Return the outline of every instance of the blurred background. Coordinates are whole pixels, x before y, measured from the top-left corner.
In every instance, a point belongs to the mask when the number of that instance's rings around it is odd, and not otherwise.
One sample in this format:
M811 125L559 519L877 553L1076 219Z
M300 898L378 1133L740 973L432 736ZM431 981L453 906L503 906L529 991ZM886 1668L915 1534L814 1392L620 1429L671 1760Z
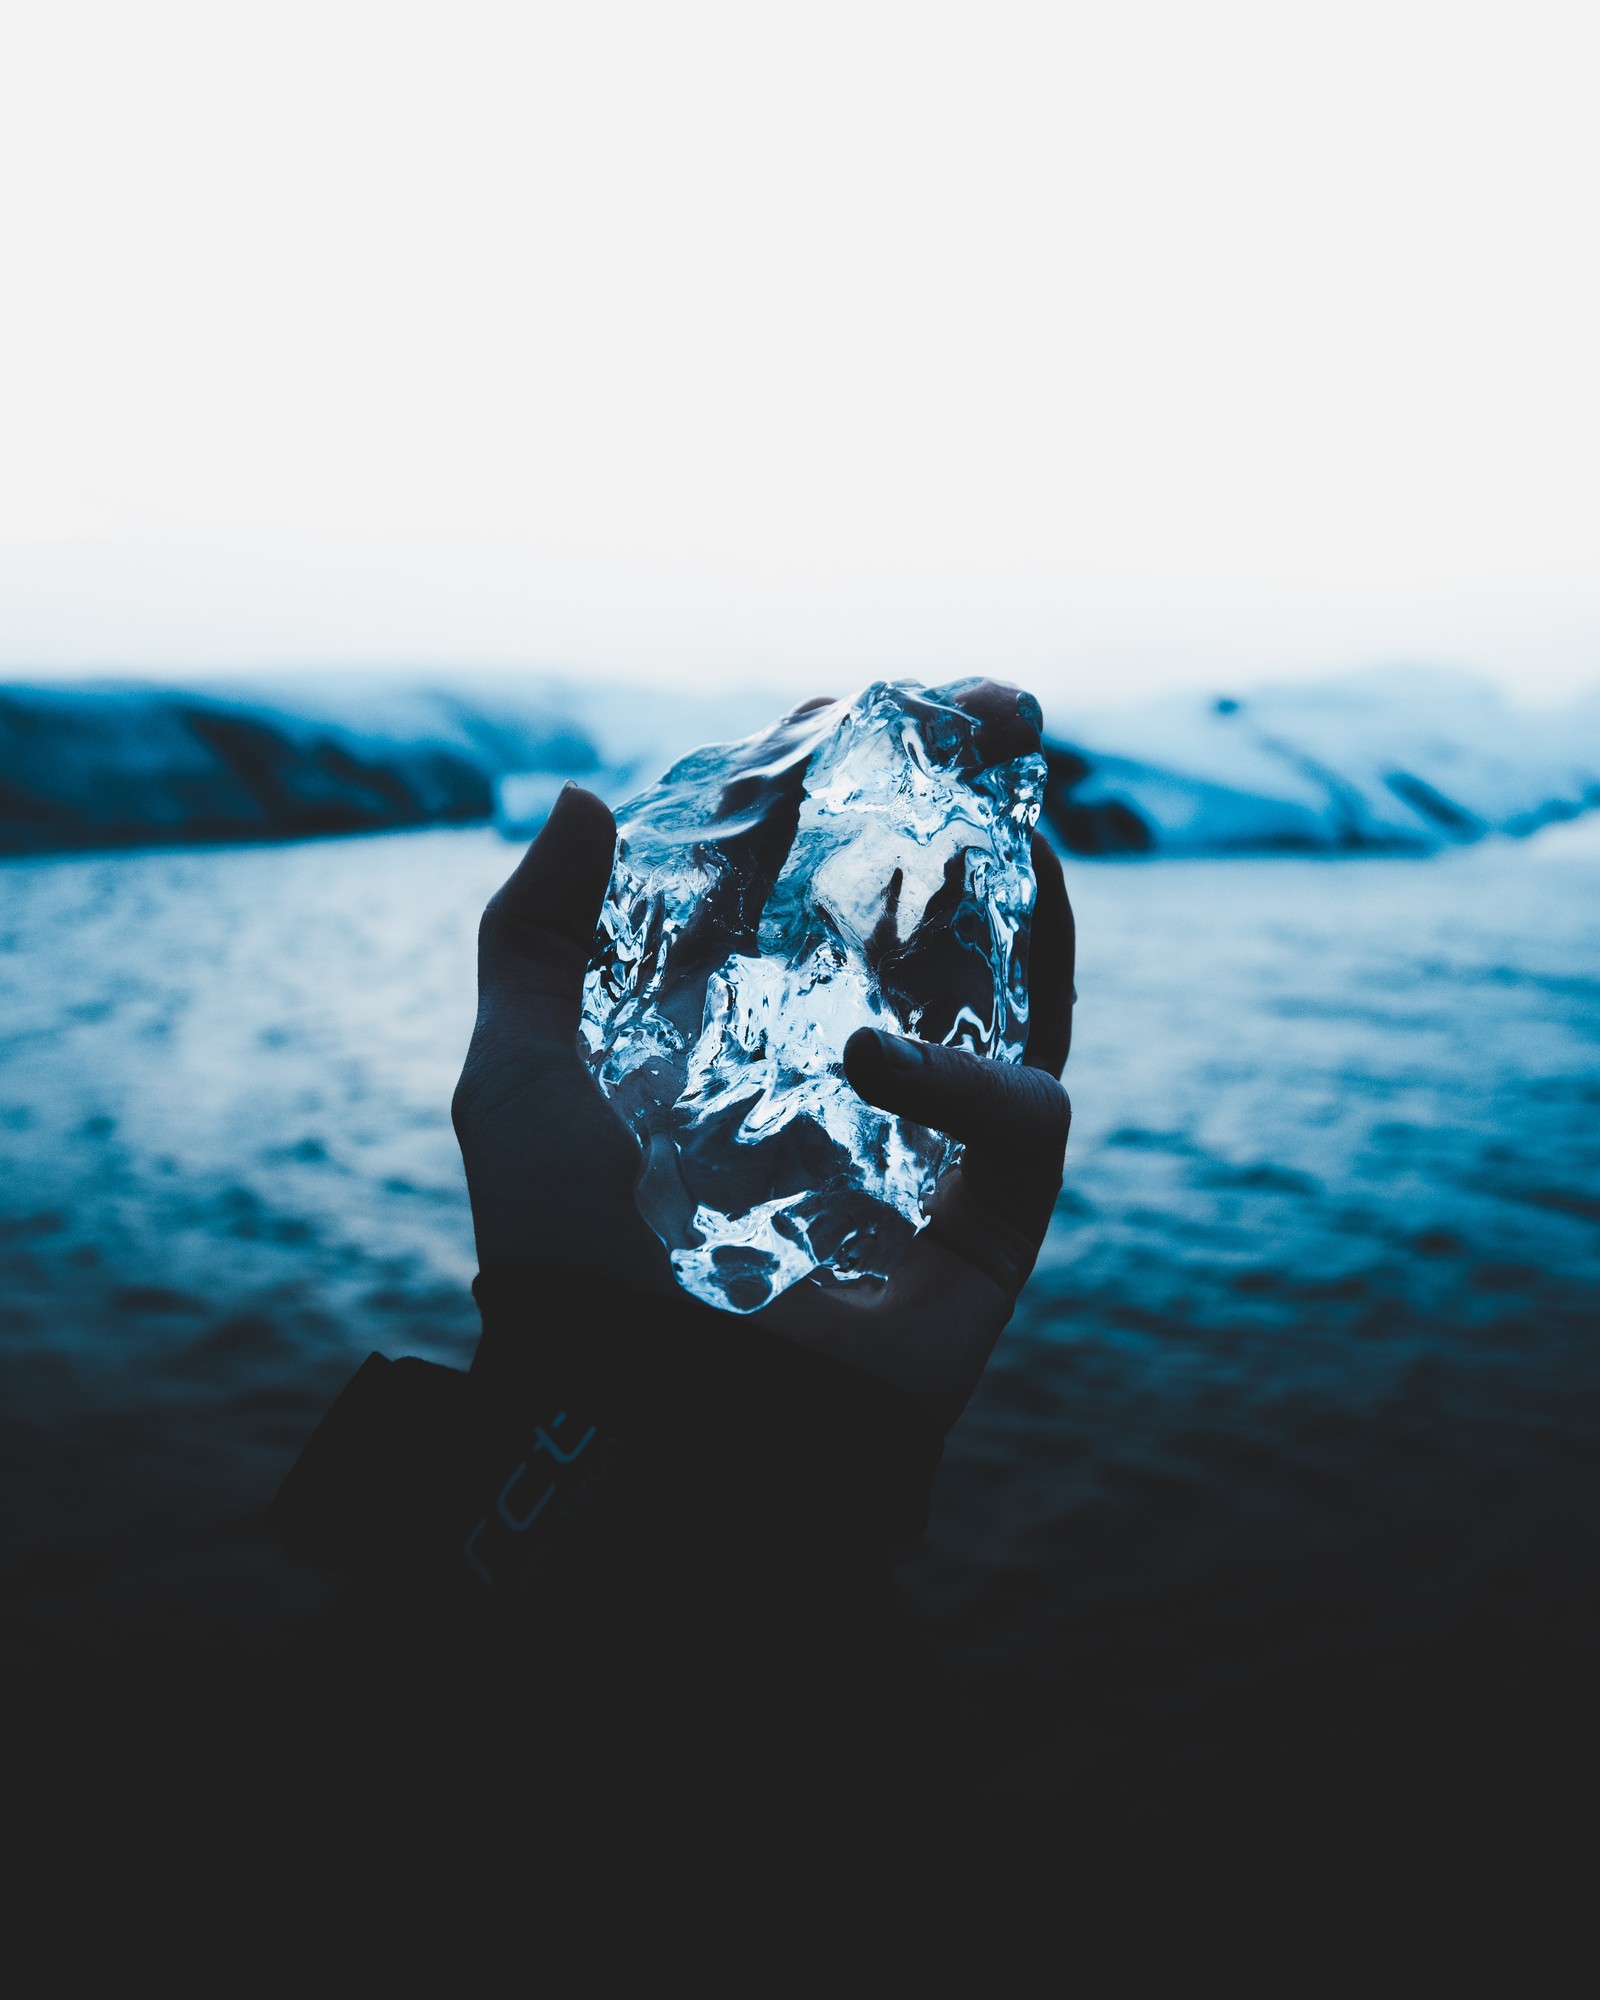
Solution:
M259 1536L258 1513L328 1400L370 1349L464 1360L473 1340L471 1233L447 1104L470 1024L476 913L568 774L620 800L690 744L750 730L793 699L892 676L996 675L1039 694L1081 951L1069 1178L1040 1270L948 1460L907 1591L969 1707L963 1755L1014 1796L1156 1824L1249 1772L1263 1799L1381 1782L1388 1803L1578 1786L1600 1622L1600 529L1595 16L1579 4L948 6L61 4L11 11L0 44L0 1349L6 1473L3 1648L14 1666L273 1644L326 1597Z

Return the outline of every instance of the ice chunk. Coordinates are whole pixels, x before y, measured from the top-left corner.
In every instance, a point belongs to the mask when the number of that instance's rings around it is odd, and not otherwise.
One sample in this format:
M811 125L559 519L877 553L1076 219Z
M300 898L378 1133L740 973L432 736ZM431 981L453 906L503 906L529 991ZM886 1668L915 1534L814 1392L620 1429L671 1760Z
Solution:
M644 1156L636 1198L686 1290L716 1307L751 1312L803 1277L868 1287L882 1280L925 1219L927 1196L959 1149L942 1136L869 1107L843 1077L842 1050L853 1031L867 1025L1016 1062L1027 1034L1027 936L1035 889L1030 846L1046 773L1036 753L986 765L977 721L958 703L969 682L929 690L902 680L784 719L761 734L692 752L620 811L617 859L585 985L583 1040L600 1087L639 1137Z

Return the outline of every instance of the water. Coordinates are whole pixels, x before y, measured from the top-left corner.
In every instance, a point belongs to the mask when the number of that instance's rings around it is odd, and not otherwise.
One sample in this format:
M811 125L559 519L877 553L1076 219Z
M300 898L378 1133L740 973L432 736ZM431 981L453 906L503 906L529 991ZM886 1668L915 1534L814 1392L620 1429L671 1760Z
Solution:
M1081 964L1068 1181L1036 1278L946 1459L927 1545L907 1566L906 1585L951 1665L977 1689L973 1742L1025 1784L1138 1739L1200 1757L1267 1688L1331 1661L1464 1644L1462 1633L1562 1630L1591 1647L1600 1622L1600 848L1562 833L1417 861L1244 861L1074 866ZM331 1395L371 1348L463 1362L474 1339L471 1231L447 1105L470 1027L476 916L514 856L493 834L468 830L250 849L33 860L0 868L0 1377L8 1530L3 1635L17 1652L129 1633L254 1630L315 1602L325 1586L282 1565L254 1526L261 1506Z

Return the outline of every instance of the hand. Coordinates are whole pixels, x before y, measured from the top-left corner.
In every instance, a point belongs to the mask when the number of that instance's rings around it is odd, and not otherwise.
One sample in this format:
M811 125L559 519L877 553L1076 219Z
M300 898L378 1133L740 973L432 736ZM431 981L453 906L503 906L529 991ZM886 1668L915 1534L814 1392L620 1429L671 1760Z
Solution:
M1071 1108L1058 1080L1070 1043L1074 950L1073 923L1059 864L1038 836L1032 846L1038 886L1030 952L1030 1033L1022 1066L1014 1066L862 1029L844 1050L845 1076L869 1102L962 1140L965 1154L937 1187L930 1219L881 1292L870 1300L802 1281L751 1318L767 1329L885 1379L950 1424L969 1398L1037 1256L1060 1183ZM615 824L594 795L569 786L518 869L488 905L480 931L478 1019L452 1109L467 1173L481 1267L541 1261L591 1271L664 1296L676 1289L667 1252L634 1206L639 1148L588 1072L577 1045L583 978L614 855ZM1037 745L1037 709L1012 689L980 682L960 697L982 720L996 761Z

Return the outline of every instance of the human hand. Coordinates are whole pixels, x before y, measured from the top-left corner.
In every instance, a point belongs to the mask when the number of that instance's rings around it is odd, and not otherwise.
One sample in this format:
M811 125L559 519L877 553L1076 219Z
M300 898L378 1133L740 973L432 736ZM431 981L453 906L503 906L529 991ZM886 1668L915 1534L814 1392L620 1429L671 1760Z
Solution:
M937 1188L930 1220L881 1292L869 1299L802 1281L751 1318L766 1329L885 1379L950 1423L969 1397L1035 1260L1058 1188L1071 1110L1058 1080L1070 1042L1074 946L1072 917L1055 854L1036 836L1033 850L1038 886L1030 952L1030 1035L1021 1067L863 1030L846 1046L845 1075L867 1101L962 1140L966 1152ZM570 787L517 870L488 906L480 932L480 1009L453 1110L466 1168L481 1267L538 1261L595 1273L665 1296L676 1289L666 1249L639 1216L633 1192L640 1159L634 1138L600 1092L578 1050L583 975L612 864L616 826L601 801ZM1031 699L993 683L974 683L958 697L984 723L985 753L995 761L1037 747L1037 710Z

